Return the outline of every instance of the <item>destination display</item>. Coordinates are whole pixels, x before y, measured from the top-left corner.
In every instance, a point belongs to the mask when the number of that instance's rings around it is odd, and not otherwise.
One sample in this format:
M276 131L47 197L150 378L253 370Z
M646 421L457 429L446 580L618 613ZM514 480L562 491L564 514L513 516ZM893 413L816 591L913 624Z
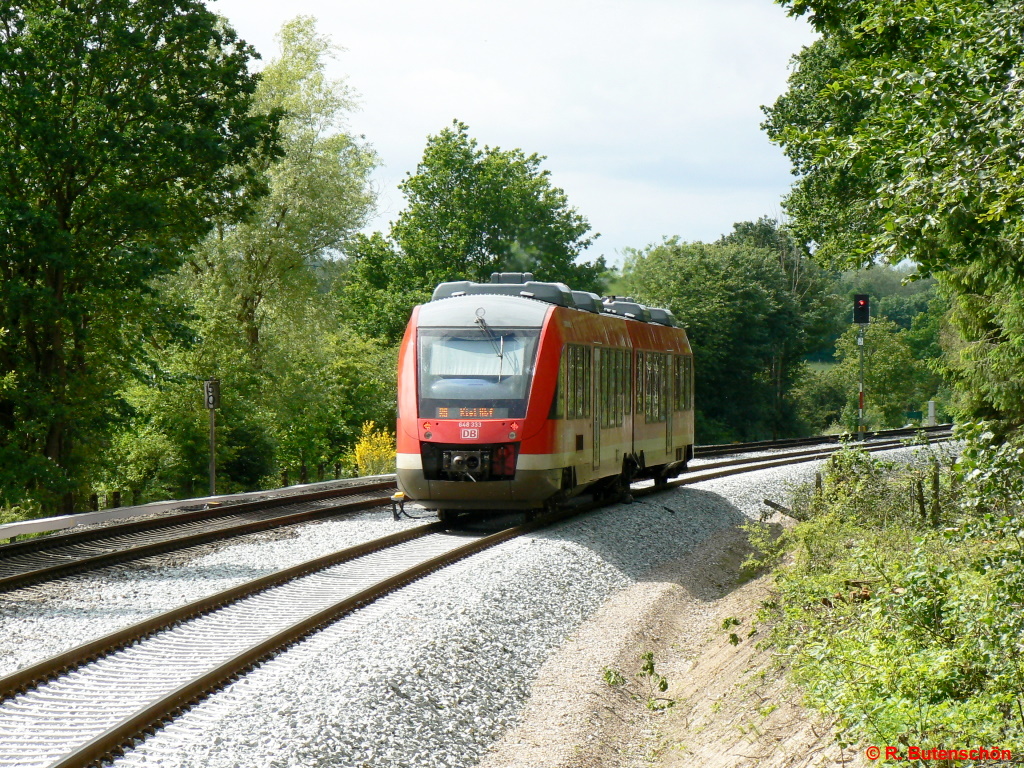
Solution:
M499 419L508 418L509 409L505 407L500 408L496 407L446 407L437 407L435 418L442 419Z

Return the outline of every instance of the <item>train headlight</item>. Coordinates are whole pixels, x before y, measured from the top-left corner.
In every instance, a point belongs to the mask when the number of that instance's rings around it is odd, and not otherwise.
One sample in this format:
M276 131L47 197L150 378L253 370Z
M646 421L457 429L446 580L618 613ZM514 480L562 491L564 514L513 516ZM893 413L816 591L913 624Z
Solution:
M510 432L507 438L511 440L516 438L516 432Z

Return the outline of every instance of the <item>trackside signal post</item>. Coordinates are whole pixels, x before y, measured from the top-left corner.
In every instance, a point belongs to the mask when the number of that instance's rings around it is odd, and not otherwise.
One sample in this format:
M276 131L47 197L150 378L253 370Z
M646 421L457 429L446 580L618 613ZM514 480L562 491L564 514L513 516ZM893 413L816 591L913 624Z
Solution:
M216 409L220 408L220 401L219 380L214 379L204 381L204 403L209 412L209 433L210 445L209 468L209 487L211 496L216 495L215 415Z
M857 342L859 354L859 384L858 417L858 432L866 432L865 415L864 372L864 350L865 328L870 323L870 315L869 296L865 294L854 295L853 322L859 325Z

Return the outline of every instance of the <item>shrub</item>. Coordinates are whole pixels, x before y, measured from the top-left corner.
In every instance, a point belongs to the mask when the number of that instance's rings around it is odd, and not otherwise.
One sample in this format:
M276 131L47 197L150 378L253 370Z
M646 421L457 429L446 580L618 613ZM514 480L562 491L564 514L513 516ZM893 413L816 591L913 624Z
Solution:
M1024 745L1024 546L1021 476L1024 448L993 443L976 429L959 464L933 449L921 453L918 461L904 467L875 459L860 451L842 450L826 463L821 492L805 487L794 502L805 519L784 536L793 557L793 564L776 572L777 594L762 615L772 625L771 642L790 665L793 677L804 689L806 703L836 717L841 743L911 744L939 747L986 743L1017 751Z
M357 475L375 475L391 473L395 471L396 450L394 436L386 430L376 430L374 421L368 421L363 423L361 435L351 453L351 459Z

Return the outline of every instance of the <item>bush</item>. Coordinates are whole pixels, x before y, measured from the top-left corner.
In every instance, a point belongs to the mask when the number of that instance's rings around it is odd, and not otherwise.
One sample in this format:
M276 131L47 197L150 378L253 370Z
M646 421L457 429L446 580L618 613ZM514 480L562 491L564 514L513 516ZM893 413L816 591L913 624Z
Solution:
M396 453L394 436L385 430L376 431L374 421L368 421L363 424L361 435L351 453L350 460L354 465L356 475L377 475L395 472Z
M836 718L841 743L908 744L941 748L985 744L1018 751L1024 744L1024 534L1021 470L1024 447L988 443L984 432L975 431L959 464L936 450L922 451L917 462L903 466L874 459L862 451L842 450L825 464L822 489L802 488L793 506L804 520L784 536L794 562L776 573L778 593L762 615L772 625L771 642L789 663L794 680L804 688L806 703Z

